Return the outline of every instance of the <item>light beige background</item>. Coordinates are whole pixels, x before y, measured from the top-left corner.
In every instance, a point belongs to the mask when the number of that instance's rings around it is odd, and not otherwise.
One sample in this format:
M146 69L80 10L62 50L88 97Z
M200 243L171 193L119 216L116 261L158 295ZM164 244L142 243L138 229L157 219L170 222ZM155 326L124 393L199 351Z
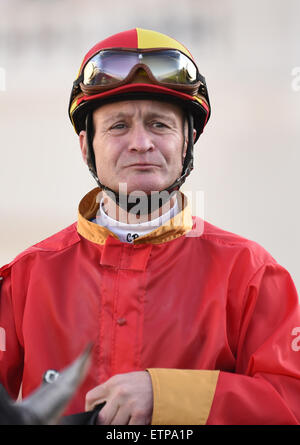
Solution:
M300 270L298 258L300 247L299 224L299 152L300 82L292 71L300 65L300 2L296 0L188 0L182 2L163 0L115 0L111 2L91 0L0 0L0 67L5 69L5 91L0 91L0 112L1 144L0 183L1 197L0 264L5 264L25 248L58 231L76 220L78 200L95 185L81 159L77 137L68 121L67 108L71 85L85 52L95 43L111 34L138 26L166 33L178 39L189 48L198 62L200 70L207 80L212 107L211 120L196 146L195 170L183 188L188 191L204 191L204 216L211 223L256 241L265 247L293 276L296 286L300 290Z

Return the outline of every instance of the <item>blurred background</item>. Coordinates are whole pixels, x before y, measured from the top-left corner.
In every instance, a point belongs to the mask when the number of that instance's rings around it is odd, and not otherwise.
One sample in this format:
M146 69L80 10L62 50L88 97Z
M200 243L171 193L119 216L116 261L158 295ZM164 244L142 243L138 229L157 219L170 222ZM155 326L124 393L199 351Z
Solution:
M112 2L97 0L0 0L0 125L1 131L0 198L0 265L5 264L21 251L67 226L76 220L78 202L95 184L82 160L77 137L68 119L67 108L72 83L87 50L98 41L112 34L136 27L156 30L174 37L190 49L207 81L212 108L211 118L195 149L195 169L183 188L196 196L196 191L202 191L204 218L215 225L253 240L265 247L291 274L300 292L300 269L298 257L300 250L299 220L300 214L298 195L300 184L299 170L300 104L300 2L295 0L187 0L180 2L165 0L142 1L138 0L116 0Z

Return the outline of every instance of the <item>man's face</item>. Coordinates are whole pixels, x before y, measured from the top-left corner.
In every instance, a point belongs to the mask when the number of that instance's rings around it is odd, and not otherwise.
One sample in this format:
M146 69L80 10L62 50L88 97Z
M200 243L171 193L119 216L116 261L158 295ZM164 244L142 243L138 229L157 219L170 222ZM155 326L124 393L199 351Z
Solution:
M186 132L183 114L180 108L175 105L158 101L142 100L119 102L102 106L93 113L94 127L95 131L93 143L98 177L102 183L118 193L120 183L127 183L127 194L136 191L142 191L146 193L153 191L160 191L171 185L181 174L183 162L187 146L187 139L184 135ZM80 136L80 144L85 161L87 148L85 131L81 131Z

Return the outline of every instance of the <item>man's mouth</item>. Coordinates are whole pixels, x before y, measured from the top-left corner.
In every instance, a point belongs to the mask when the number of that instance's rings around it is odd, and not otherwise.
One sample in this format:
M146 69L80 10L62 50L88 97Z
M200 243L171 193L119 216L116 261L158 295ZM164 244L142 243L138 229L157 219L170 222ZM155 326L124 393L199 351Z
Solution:
M132 167L144 169L144 168L148 168L159 167L159 165L151 163L133 163L135 164L131 164L126 167Z

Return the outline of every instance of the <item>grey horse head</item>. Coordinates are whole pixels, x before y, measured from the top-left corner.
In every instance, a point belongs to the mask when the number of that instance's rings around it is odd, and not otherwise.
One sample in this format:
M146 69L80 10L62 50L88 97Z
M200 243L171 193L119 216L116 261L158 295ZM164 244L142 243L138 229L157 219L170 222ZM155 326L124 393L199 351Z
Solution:
M54 382L42 385L28 397L22 401L18 402L13 401L9 396L2 385L0 385L0 425L51 425L58 424L63 412L75 391L85 376L90 362L91 345L89 345L81 355L70 365L60 373Z

